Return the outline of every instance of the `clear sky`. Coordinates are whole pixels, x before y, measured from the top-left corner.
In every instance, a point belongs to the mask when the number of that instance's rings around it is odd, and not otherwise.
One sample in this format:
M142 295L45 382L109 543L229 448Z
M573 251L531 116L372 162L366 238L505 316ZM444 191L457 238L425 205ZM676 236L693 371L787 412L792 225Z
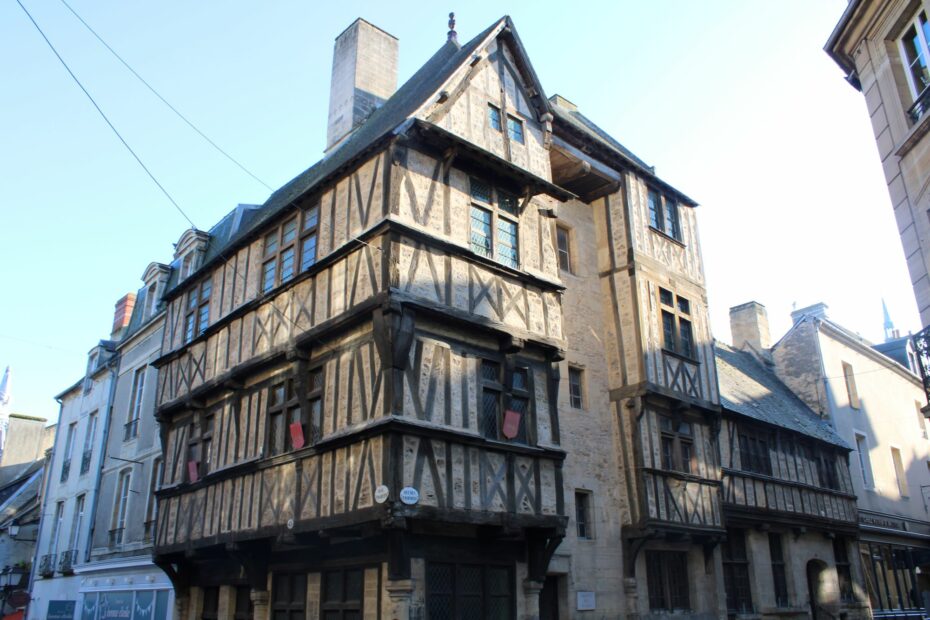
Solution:
M658 170L657 174L697 200L713 325L717 339L729 341L728 307L753 299L767 305L775 338L785 333L791 307L825 301L834 319L876 342L882 338L882 297L903 333L920 326L863 98L821 49L846 5L845 0L718 1L678 2L514 2L509 10L547 94L560 94ZM129 155L65 72L15 1L0 3L0 191L3 199L0 221L0 367L12 366L13 411L57 419L55 395L81 378L89 348L109 334L115 300L141 286L141 276L150 261L170 262L173 245L188 225ZM333 39L359 15L400 38L400 81L404 81L445 41L448 10L457 10L459 40L466 41L501 16L501 2L473 1L461 6L403 2L209 1L109 2L70 0L74 9L154 87L206 133L271 186L277 188L320 158L325 135ZM216 153L133 78L57 0L21 0L131 145L200 229L207 229L238 203L262 203L270 192Z

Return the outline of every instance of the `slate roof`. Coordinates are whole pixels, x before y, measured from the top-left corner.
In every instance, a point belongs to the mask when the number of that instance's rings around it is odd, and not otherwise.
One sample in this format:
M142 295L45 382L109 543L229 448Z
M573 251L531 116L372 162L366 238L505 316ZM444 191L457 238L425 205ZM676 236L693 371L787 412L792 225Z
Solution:
M904 336L881 343L873 345L874 349L895 361L905 368L911 371L908 355L908 346L911 336Z
M448 41L379 108L375 110L365 122L357 128L341 146L274 192L261 207L235 230L222 230L223 235L214 236L211 229L211 239L202 263L201 269L223 253L228 248L234 246L299 198L351 163L394 131L410 117L478 48L481 42L508 17L502 17L463 46L454 41ZM180 283L174 280L168 286L169 292Z
M830 423L816 414L770 371L749 353L737 350L718 341L716 345L716 357L721 403L725 409L766 424L777 426L846 449L851 449L836 432Z

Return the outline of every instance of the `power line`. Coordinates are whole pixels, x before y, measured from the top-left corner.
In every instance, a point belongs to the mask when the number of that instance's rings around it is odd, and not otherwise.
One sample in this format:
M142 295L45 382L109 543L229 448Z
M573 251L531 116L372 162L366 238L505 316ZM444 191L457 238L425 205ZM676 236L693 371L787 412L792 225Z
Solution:
M80 81L65 61L26 8L20 0L15 0L24 12L60 62L91 102L100 115L140 166L184 218L196 229L195 225L167 190L161 184L111 122L92 96Z
M123 59L65 0L61 0L62 4L83 24L112 55L116 58L145 86L163 103L193 130L215 149L239 168L270 191L274 189L258 177L213 141L170 103Z

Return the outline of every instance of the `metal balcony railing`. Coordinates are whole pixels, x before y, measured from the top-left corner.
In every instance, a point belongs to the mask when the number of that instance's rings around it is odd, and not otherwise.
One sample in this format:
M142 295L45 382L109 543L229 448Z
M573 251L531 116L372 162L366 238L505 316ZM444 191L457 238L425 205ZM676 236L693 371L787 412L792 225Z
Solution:
M51 577L54 573L54 566L55 554L46 554L41 557L39 564L39 574L43 577Z
M69 550L59 553L58 571L63 574L71 574L74 572L73 567L77 558L77 554L76 550Z
M124 425L124 441L127 441L136 437L138 433L138 427L139 419L137 418L132 420L131 420Z
M124 528L115 528L110 530L109 531L109 545L112 547L122 544L123 540Z
M63 461L60 479L61 482L65 482L68 478L70 473L70 469L71 461L70 459Z
M91 462L92 453L91 449L83 452L82 457L80 471L81 474L85 474L89 471Z
M907 113L912 123L916 123L923 117L930 107L930 88L926 88L918 96L912 106L908 109Z

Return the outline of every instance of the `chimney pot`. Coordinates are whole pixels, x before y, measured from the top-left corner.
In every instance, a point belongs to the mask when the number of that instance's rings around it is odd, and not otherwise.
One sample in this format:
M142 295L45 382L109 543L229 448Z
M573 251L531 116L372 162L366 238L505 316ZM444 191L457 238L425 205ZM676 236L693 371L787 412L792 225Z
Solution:
M736 306L729 309L732 342L734 347L741 348L747 343L760 353L772 347L766 308L756 300Z
M398 38L359 18L336 38L334 48L326 147L325 154L329 153L360 125L396 91L397 83Z

